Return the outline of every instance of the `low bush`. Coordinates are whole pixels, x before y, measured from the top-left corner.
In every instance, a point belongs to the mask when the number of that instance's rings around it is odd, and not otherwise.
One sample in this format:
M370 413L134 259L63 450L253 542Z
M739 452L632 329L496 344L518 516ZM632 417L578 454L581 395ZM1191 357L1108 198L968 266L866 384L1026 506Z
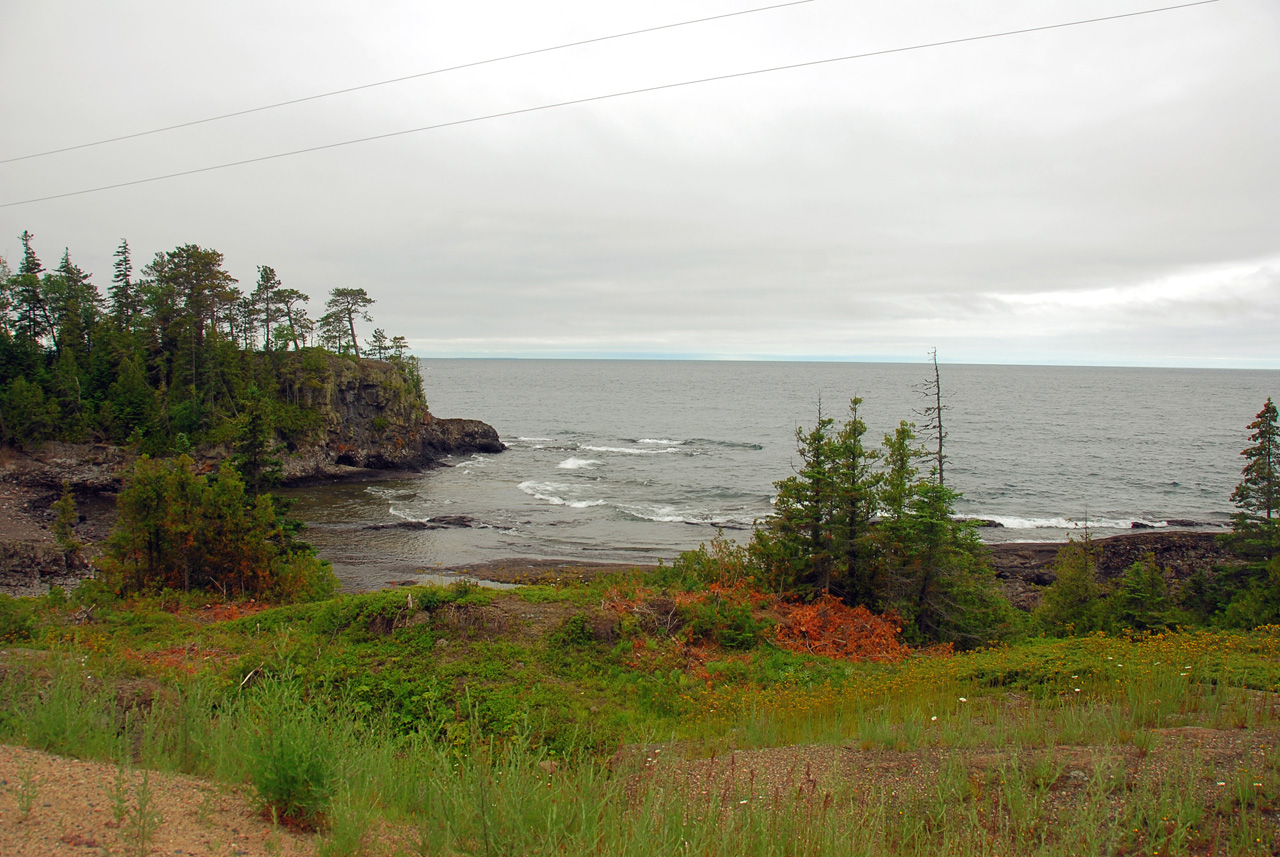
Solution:
M265 807L278 819L308 829L323 827L325 815L335 791L337 779L333 761L336 757L334 737L313 706L305 704L291 688L281 685L264 692L258 712L257 729L253 736L249 755L250 777Z
M31 603L14 598L0 593L0 642L16 642L30 639L35 630L35 622Z

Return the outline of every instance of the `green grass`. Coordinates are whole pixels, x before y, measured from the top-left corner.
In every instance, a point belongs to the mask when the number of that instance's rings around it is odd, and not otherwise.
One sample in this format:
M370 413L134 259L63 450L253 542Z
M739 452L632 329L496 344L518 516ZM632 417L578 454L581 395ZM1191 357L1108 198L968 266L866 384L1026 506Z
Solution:
M603 639L597 612L606 584L499 595L470 587L409 589L264 610L230 621L204 622L197 602L108 604L86 626L66 624L74 605L53 599L3 605L22 620L25 653L10 654L0 686L0 739L65 754L254 785L263 805L281 817L320 827L320 854L492 854L1127 854L1272 853L1280 804L1280 772L1275 751L1247 770L1218 770L1212 760L1168 746L1160 730L1189 726L1275 736L1280 685L1280 629L1041 639L948 657L914 657L898 664L853 664L787 652L762 641L741 650L742 617L731 616L729 641L697 661L679 639L624 625ZM808 744L887 754L941 753L938 771L905 791L888 778L857 784L822 776L765 794L690 774L733 750ZM505 599L557 608L548 631L534 636L493 619ZM1150 777L1134 778L1135 763L1151 753L1173 761ZM1224 782L1207 806L1187 783ZM615 752L659 742L668 750L652 765L643 752Z

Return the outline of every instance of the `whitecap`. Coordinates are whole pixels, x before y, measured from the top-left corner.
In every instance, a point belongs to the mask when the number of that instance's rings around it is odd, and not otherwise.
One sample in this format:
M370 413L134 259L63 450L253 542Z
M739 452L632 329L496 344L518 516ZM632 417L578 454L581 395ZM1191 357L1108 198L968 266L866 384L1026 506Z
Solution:
M642 444L664 445L668 446L679 445L683 445L686 441L681 441L666 439L656 439L642 438L635 442Z
M655 505L643 506L630 505L618 507L623 513L638 519L659 523L677 523L702 526L710 526L731 529L747 529L754 525L755 519L748 520L744 517L698 510L680 510L670 505Z
M656 449L638 449L584 445L579 448L586 451L642 455L676 453L680 452L678 448Z
M561 462L556 466L560 469L572 470L579 469L583 469L602 464L597 460L572 457Z
M540 483L530 480L519 484L518 488L526 494L554 505L560 505L572 508L586 508L603 505L605 500L577 500L567 499L556 493L568 490L570 486L558 483Z

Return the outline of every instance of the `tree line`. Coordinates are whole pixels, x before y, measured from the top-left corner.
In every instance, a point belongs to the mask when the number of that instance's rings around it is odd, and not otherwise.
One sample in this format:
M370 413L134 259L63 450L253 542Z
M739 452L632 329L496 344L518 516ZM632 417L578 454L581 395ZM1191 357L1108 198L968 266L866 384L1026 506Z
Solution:
M308 315L309 295L285 285L272 266L259 265L254 286L244 290L225 268L223 253L191 243L160 252L137 270L127 240L118 246L106 295L65 249L57 266L48 269L33 247L34 235L24 230L16 270L0 257L0 439L19 446L51 439L131 443L154 455L183 451L196 443L225 441L250 400L263 397L270 407L273 426L287 434L312 429L318 420L301 405L297 387L322 375L325 353L396 361L421 393L421 382L403 336L389 336L379 327L364 344L357 336L356 322L372 321L368 308L375 302L362 287L334 287L318 317Z
M765 589L807 597L823 592L898 618L909 642L948 642L966 648L1014 634L1042 632L1057 635L1197 626L1246 627L1280 623L1280 415L1270 398L1251 424L1242 477L1231 497L1237 508L1231 532L1220 537L1237 560L1173 584L1151 555L1135 563L1112 582L1098 575L1099 546L1088 537L1066 543L1052 566L1056 576L1032 616L1019 615L999 592L986 550L976 534L974 522L956 519L954 508L961 495L944 483L944 402L936 364L924 392L928 400L922 438L913 422L903 421L876 446L867 444L860 399L854 398L842 423L820 414L813 428L797 430L798 465L795 474L778 482L773 515L757 525L748 543L740 545L721 539L682 555L673 568L703 582L745 579Z
M840 422L819 412L815 426L796 431L798 462L794 475L775 483L774 514L757 525L748 544L736 545L721 539L677 559L677 567L703 579L744 577L765 590L807 597L825 593L876 612L893 613L902 624L904 636L912 642L947 642L970 648L1006 635L1015 621L1015 611L1001 595L974 522L956 518L955 505L962 495L945 484L945 406L935 354L932 374L922 391L926 400L923 427L905 419L876 446L868 442L860 397L850 400L847 416Z

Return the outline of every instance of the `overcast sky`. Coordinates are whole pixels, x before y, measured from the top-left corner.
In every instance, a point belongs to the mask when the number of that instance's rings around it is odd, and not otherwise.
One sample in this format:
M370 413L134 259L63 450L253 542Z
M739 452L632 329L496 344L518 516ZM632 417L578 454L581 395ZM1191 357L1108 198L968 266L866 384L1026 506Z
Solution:
M1280 5L1271 0L1223 0L1163 13L840 62L544 110L102 192L0 208L0 253L16 267L24 228L50 268L66 248L105 291L114 248L127 237L139 267L156 252L189 242L223 251L232 274L251 287L258 265L272 265L285 284L311 294L314 315L334 286L363 286L377 301L374 320L425 356L668 356L920 360L935 346L944 362L1123 364L1280 368ZM0 15L0 160L422 71L769 4L769 0L346 2L4 0ZM373 135L680 81L1157 8L1161 0L979 0L815 0L800 5L502 62L93 148L0 165L1 204Z

